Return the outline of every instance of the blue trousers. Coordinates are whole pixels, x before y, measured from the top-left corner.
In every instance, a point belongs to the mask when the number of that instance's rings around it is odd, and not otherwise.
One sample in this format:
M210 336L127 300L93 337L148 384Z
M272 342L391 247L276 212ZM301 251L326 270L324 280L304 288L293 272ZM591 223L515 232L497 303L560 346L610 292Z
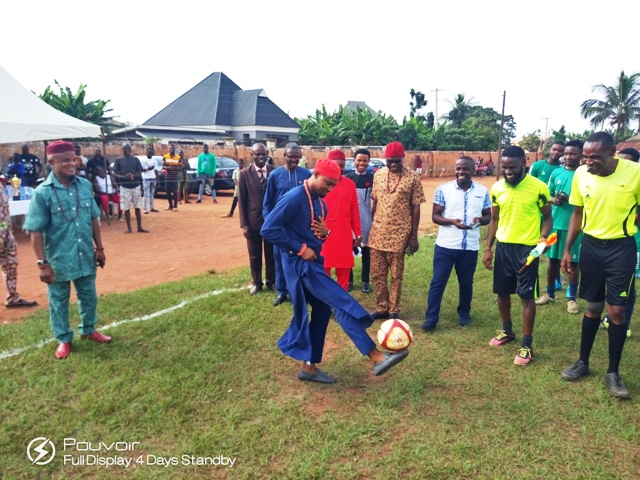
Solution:
M199 178L201 183L200 183L198 199L199 200L201 201L203 196L205 186L206 185L204 184L210 180L215 180L213 176L206 174L200 174ZM214 182L211 182L212 199L216 200L216 191L214 187Z
M457 310L459 317L465 319L469 319L473 292L473 280L477 263L478 251L450 249L436 245L433 258L433 275L430 286L427 308L425 316L426 321L434 325L438 323L443 294L454 266L458 278L459 290L459 304Z
M331 309L335 309L335 317L337 322L351 340L362 355L367 355L376 345L365 330L373 323L371 317L366 310L337 283L325 273L323 263L305 261L296 255L290 256L286 252L281 255L287 279L294 312L289 328L278 342L278 346L283 353L297 360L321 363L327 327L331 314ZM311 306L312 311L309 319L308 305Z
M72 342L73 338L73 332L70 327L69 322L69 302L70 298L71 282L73 282L78 300L78 306L81 322L78 328L80 335L90 335L95 329L95 325L97 321L96 309L98 300L95 285L96 275L94 274L75 279L71 281L54 282L48 285L48 293L50 317L51 326L55 337L61 342Z
M283 267L281 250L276 246L274 244L274 254L276 269L276 289L279 295L283 297L288 294L287 283Z

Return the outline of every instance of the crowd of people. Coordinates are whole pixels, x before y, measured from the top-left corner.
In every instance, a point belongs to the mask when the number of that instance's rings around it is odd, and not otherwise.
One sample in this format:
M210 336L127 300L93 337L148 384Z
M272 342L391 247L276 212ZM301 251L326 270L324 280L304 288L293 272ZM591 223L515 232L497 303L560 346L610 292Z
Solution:
M473 179L479 163L464 155L455 163L455 179L438 186L433 200L432 221L439 226L433 258L433 271L422 330L429 332L438 326L443 294L454 267L459 285L458 324L464 328L472 322L473 282L481 244L480 226L489 226L482 264L493 273L493 286L502 326L488 344L500 348L517 340L511 313L511 295L518 295L522 303L522 338L513 363L524 366L534 360L533 335L537 307L554 303L561 270L568 277L567 312L579 314L578 296L586 301L578 361L561 373L563 379L573 381L590 373L590 353L598 329L606 326L609 338L609 366L604 381L611 394L624 399L630 396L618 371L635 299L636 262L640 259L636 208L640 202L640 168L637 150L616 151L612 136L600 131L583 142L553 143L549 158L535 162L527 172L525 151L515 146L504 149L499 164L504 177L488 189ZM394 141L385 147L386 168L369 173L370 151L358 148L354 158L355 171L344 174L346 154L337 148L315 164L313 171L301 166L302 150L293 142L286 145L284 166L270 166L267 147L259 142L251 146L251 163L234 174L236 188L229 218L238 207L241 231L246 239L252 279L250 296L266 290L275 292L274 308L291 301L294 315L278 345L283 353L301 362L299 380L333 384L337 378L318 368L331 313L362 355L370 357L375 375L383 374L409 355L407 350L391 353L378 350L366 330L375 320L400 317L405 258L419 251L420 205L426 201L419 173L406 164L403 144ZM96 331L95 267L106 264L99 226L100 208L108 213L109 201L118 205L118 215L128 222L126 233L132 233L130 209L135 211L137 232L144 233L141 213L156 212L153 199L158 167L150 148L145 162L131 155L131 146L126 143L111 169L99 150L88 160L69 142L54 142L47 147L47 162L52 172L34 194L25 225L31 236L42 281L48 284L52 328L59 343L56 358L68 357L73 335L68 323L69 283L74 282L80 301L80 335L98 342L108 342L112 339ZM178 211L180 176L186 165L181 153L172 144L162 163L169 206L167 210ZM348 292L354 288L355 256L362 258L360 289L366 294L375 292L376 309L368 313ZM198 176L202 181L197 202L202 202L204 185L215 177L216 160L205 145L198 159ZM548 260L546 292L539 294L539 245L545 247L552 232L558 241L545 250ZM11 258L10 241L3 241L0 259ZM7 304L20 299L14 287L7 298ZM29 172L43 170L38 159ZM188 193L182 191L182 199L188 203Z

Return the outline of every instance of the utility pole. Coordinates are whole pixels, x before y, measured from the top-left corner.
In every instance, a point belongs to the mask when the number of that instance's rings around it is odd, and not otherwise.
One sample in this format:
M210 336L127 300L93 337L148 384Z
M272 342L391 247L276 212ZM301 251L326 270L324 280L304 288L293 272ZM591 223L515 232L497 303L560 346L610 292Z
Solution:
M436 130L438 129L439 125L438 104L438 92L444 90L444 88L437 88L434 90L430 90L430 92L435 92L435 126Z
M496 170L496 179L499 180L501 173L501 150L503 133L504 119L504 115L506 99L506 91L503 91L503 101L501 117L501 124L499 134L497 161L498 168Z
M541 143L541 150L543 154L545 152L548 135L548 121L554 117L542 117L544 118L540 118L545 120L545 131L543 140Z

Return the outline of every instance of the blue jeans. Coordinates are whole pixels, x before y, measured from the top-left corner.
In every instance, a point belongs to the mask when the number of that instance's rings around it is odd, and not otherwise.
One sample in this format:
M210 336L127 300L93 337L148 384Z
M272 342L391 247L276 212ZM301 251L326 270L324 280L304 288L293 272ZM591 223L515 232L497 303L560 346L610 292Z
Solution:
M214 179L214 177L210 175L206 174L200 174L199 177L201 181L199 189L199 193L198 200L201 201L203 196L205 185L209 180L215 180ZM211 184L212 199L216 200L216 192L214 186L214 182L212 181Z
M427 309L425 316L427 322L435 326L439 319L442 297L451 273L454 267L458 278L459 290L459 304L457 310L460 319L469 319L473 292L473 280L477 263L478 251L450 249L436 245L433 258L433 275L429 291Z
M157 180L155 179L144 179L143 183L144 201L143 208L144 206L144 211L153 210L154 208L154 198L156 187Z

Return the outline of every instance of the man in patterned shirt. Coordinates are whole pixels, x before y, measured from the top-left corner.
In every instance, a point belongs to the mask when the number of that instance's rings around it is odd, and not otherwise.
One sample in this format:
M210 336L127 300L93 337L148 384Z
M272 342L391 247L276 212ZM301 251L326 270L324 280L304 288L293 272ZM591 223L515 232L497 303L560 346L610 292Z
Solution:
M379 170L375 173L372 194L373 203L372 208L373 221L369 241L371 249L371 270L377 303L376 311L372 313L374 319L399 318L405 252L411 255L419 249L417 235L420 218L420 204L426 201L419 176L413 169L402 163L405 155L403 145L399 142L392 142L386 146L385 153L387 167ZM390 290L386 281L391 272L391 285Z
M538 293L538 271L539 259L537 258L527 267L523 268L529 254L535 246L546 239L552 228L552 222L549 190L546 184L526 173L525 168L526 160L524 150L516 146L511 146L504 150L501 161L504 179L494 184L490 192L492 207L486 248L482 264L489 270L493 270L493 290L498 296L498 305L503 327L490 342L490 346L502 346L515 340L516 336L512 329L511 310L511 295L516 293L520 296L523 307L523 337L520 349L514 360L515 365L526 365L533 360L532 339L536 310L535 299ZM495 269L492 265L493 258L492 246L497 238Z

